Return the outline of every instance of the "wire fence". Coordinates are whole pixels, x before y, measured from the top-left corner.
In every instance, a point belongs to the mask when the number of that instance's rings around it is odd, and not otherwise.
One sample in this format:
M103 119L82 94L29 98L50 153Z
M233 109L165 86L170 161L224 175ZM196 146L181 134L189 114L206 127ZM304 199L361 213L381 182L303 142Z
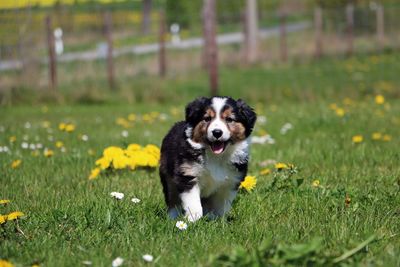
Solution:
M45 89L49 87L49 65L49 40L45 20L50 17L50 30L55 44L57 87L61 90L67 90L71 87L87 86L93 80L106 80L109 73L107 54L112 43L112 72L117 84L140 75L159 75L160 61L160 40L165 39L166 53L164 71L171 76L185 73L204 68L201 9L195 14L180 14L179 18L169 16L168 11L158 7L151 9L147 28L143 26L144 17L140 9L125 5L119 8L96 5L80 9L73 6L58 5L48 9L29 8L0 11L0 89L22 88ZM319 27L315 10L304 6L283 10L258 9L258 41L257 62L299 61L314 59L318 54L339 57L351 54L379 52L388 49L398 49L400 45L400 6L381 7L376 5L353 7L350 16L347 8L320 9L321 21ZM219 8L217 12L217 34L219 65L245 65L246 51L246 18L243 10L233 12ZM160 35L160 27L165 27L165 34ZM109 13L109 22L105 19ZM318 38L318 26L320 31Z

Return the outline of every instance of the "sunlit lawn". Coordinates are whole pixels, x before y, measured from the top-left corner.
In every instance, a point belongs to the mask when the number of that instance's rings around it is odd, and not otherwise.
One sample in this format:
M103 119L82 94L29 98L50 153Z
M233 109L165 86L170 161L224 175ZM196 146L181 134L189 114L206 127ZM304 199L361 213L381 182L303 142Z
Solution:
M165 80L162 88L177 89L177 97L163 104L150 103L58 106L54 105L19 106L0 109L0 158L1 174L0 199L9 199L10 203L0 206L0 214L6 215L14 211L20 211L26 214L19 219L3 223L0 229L0 258L8 260L19 267L37 263L43 266L79 266L90 261L93 266L109 266L116 257L124 258L123 266L157 265L170 266L216 265L215 258L222 253L227 254L226 261L233 265L261 262L254 253L264 240L271 240L272 245L260 249L270 252L261 257L276 265L333 264L399 266L400 240L400 155L399 151L400 117L399 85L397 78L399 67L399 54L372 56L339 61L326 60L318 65L266 66L242 69L223 69L221 82L222 94L247 99L260 115L253 135L258 136L270 135L268 143L252 145L249 174L257 177L257 185L252 192L241 192L227 218L212 221L202 220L182 231L175 227L176 221L167 219L157 169L144 168L102 171L94 180L87 179L105 148L113 145L125 148L131 143L160 145L164 135L174 122L183 118L183 107L190 99L207 92L201 75L193 75L197 80L187 78ZM288 170L276 171L275 163L293 164L298 173L291 174ZM305 243L298 256L290 259L289 250L297 250L292 244ZM70 132L59 130L59 123L71 123L76 128ZM109 195L113 191L125 193L124 199L118 200ZM145 253L153 256L153 263L146 263L142 257ZM141 200L138 204L131 201L134 197ZM360 250L350 252L359 245Z

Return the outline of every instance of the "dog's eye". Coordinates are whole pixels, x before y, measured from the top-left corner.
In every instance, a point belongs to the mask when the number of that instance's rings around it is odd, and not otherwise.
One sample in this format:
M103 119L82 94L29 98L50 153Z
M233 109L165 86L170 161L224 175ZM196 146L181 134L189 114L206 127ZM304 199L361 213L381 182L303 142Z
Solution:
M228 117L224 120L228 123L230 123L234 121L234 119L230 117Z
M209 116L207 116L202 119L206 122L210 122L211 121L211 117Z

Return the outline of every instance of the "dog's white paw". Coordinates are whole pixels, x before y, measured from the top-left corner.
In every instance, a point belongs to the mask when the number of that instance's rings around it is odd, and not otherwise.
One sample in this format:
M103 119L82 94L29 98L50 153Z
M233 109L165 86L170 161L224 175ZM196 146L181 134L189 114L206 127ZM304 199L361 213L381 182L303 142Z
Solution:
M190 209L192 210L188 210L185 215L186 219L190 222L194 222L200 219L203 215L203 213L201 209L198 210L194 209Z

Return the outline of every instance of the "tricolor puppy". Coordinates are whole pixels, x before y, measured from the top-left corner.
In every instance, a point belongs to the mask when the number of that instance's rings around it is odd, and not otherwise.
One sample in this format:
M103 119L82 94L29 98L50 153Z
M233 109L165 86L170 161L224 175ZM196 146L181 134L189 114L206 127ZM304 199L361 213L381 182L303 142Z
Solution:
M204 215L213 218L223 215L230 210L233 201L237 193L240 183L246 175L249 157L249 136L253 129L256 119L256 113L242 100L235 100L229 97L219 97L207 98L203 97L195 100L186 106L186 115L185 121L178 122L171 129L162 142L160 166L160 175L169 216L175 218L182 213L186 216L189 221L196 221Z

